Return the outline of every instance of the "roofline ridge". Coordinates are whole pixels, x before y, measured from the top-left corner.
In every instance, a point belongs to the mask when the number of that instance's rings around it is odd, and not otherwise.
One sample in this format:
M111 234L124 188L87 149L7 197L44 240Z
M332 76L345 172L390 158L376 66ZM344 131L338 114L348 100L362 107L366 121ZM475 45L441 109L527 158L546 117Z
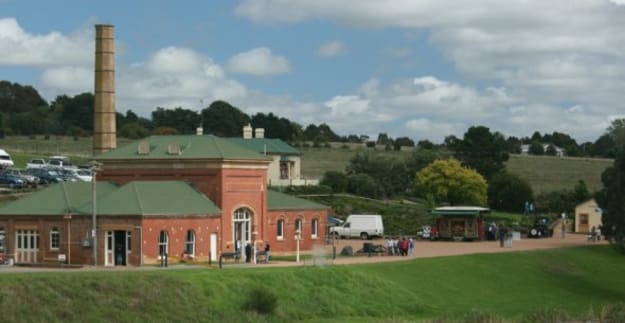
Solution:
M133 192L134 190L136 200L139 207L140 212L141 212L140 214L142 217L145 212L144 213L143 203L142 205L141 199L138 192L136 183L134 182L132 182Z

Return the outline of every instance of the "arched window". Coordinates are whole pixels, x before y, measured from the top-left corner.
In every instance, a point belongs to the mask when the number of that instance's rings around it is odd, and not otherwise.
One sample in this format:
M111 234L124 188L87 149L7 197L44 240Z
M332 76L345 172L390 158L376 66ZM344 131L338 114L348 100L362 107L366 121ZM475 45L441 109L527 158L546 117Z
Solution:
M249 244L251 240L251 230L252 212L247 208L240 208L234 211L233 218L233 239L235 242L235 252L241 252L248 242Z
M283 240L284 238L284 221L285 220L281 219L277 221L277 239L279 240Z
M318 218L317 220L316 218L312 220L311 225L311 237L313 238L317 238L318 236Z
M5 227L0 227L0 253L4 253L5 251L5 250L6 232L4 228Z
M57 227L53 227L50 231L50 249L53 250L58 250L60 247L60 233L58 228Z
M161 231L159 235L159 239L158 243L159 247L159 258L162 257L166 256L168 253L168 235L166 231Z
M186 242L186 246L185 251L188 257L194 257L195 253L195 234L193 230L189 230L187 231Z
M295 219L295 233L299 232L300 236L300 241L303 237L303 225L302 227L303 221L301 219L297 219L296 221Z

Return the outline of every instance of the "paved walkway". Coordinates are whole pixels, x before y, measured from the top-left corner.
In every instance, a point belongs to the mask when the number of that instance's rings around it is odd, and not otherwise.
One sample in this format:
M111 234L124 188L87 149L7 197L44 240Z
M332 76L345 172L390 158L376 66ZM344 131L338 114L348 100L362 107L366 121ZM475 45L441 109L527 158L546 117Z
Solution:
M332 254L332 245L321 246L318 250L319 257L315 257L302 260L299 264L292 261L272 261L268 264L261 263L257 264L240 263L236 264L229 262L224 264L224 268L249 268L324 265L343 265L347 264L403 261L418 258L426 258L469 254L511 252L531 250L562 248L586 245L604 245L608 242L604 240L593 242L589 242L586 235L568 233L564 240L558 235L551 238L533 239L524 239L512 242L512 247L501 248L498 241L453 242L443 241L417 241L415 255L403 256L364 256L342 257L338 256L342 248L349 245L356 251L362 248L365 241L361 240L340 240L335 242L337 255L336 260L328 259L323 255ZM65 268L44 268L0 266L0 273L19 272L74 271L129 271L179 269L197 269L203 267L198 265L172 265L166 268L162 268L150 266L138 267L99 267L87 266L80 268L69 269ZM380 239L369 241L375 245L386 245L386 240ZM212 267L204 266L208 268L218 268L215 262Z

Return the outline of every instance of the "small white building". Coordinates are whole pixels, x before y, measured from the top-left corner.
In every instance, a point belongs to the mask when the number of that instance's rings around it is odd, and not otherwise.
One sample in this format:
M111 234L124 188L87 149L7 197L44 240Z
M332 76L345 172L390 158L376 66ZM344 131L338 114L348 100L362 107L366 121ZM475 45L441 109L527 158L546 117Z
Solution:
M591 232L592 227L598 228L597 227L602 224L602 211L595 200L596 199L590 199L584 202L583 202L576 206L575 211L575 232L580 233L587 233Z

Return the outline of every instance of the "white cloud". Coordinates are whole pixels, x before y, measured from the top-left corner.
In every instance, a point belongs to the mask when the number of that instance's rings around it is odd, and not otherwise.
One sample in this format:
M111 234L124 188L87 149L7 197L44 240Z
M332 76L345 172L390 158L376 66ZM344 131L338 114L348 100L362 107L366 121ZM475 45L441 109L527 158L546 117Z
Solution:
M84 67L74 67L70 66L66 67L51 68L46 70L42 73L41 80L46 87L53 89L54 95L73 95L86 92L93 92L94 73L93 69Z
M83 65L93 61L94 42L90 39L92 38L88 32L83 31L67 36L57 32L53 32L43 35L37 35L31 34L23 30L15 18L0 18L0 64L9 65L26 65L49 66L76 65Z
M282 56L276 56L272 54L271 50L265 47L259 47L246 52L239 53L231 58L228 62L228 70L229 70L235 73L256 75L260 76L265 75L285 74L291 71L291 66L288 60Z
M317 55L325 57L330 57L337 56L345 54L348 50L345 44L339 41L335 40L335 41L328 42L321 45L316 51Z

